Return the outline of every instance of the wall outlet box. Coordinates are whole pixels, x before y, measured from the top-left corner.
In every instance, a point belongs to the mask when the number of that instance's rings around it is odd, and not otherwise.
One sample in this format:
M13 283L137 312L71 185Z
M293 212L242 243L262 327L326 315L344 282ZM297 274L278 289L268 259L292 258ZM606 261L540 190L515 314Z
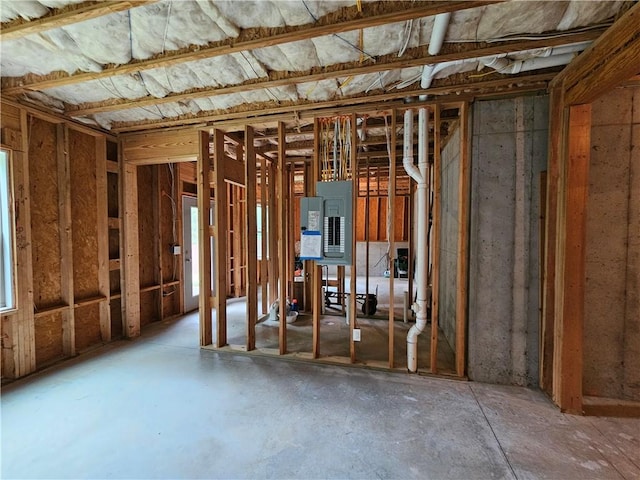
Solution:
M180 255L181 253L181 246L179 245L171 245L170 248L170 252L174 255Z
M353 341L359 342L361 339L361 330L359 329L353 329Z

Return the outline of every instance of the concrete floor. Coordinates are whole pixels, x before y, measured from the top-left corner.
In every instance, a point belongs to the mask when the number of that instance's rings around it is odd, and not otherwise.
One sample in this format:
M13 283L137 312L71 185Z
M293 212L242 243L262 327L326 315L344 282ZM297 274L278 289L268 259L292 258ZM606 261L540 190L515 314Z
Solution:
M389 279L381 277L371 277L369 292L376 294L378 303L376 315L364 316L361 311L362 304L358 304L357 313L357 326L361 331L361 341L355 343L356 351L356 364L386 368L388 364L389 306ZM323 360L344 363L350 361L349 328L337 299L333 298L331 307L325 309L326 315L322 315L320 321L320 355ZM415 322L410 311L407 324L403 322L403 293L408 287L408 279L395 279L394 288L394 367L403 371L407 369L406 339L408 331ZM310 356L312 351L312 314L300 314L294 323L287 325L287 352L291 354L304 354L297 357ZM238 347L246 345L246 298L227 300L227 337L229 345ZM264 352L273 352L277 355L279 344L279 322L267 320L256 324L256 347ZM441 330L439 330L437 357L439 374L455 375L455 353ZM423 373L430 373L430 334L431 324L429 323L424 333L418 337L418 372ZM357 292L364 293L366 290L364 277L357 277ZM349 291L347 278L346 292Z
M198 315L190 315L178 320L150 325L138 340L117 342L2 388L2 478L404 478L469 479L507 478L600 479L640 478L640 419L591 418L562 415L541 392L523 388L491 385L361 369L285 361L198 349Z

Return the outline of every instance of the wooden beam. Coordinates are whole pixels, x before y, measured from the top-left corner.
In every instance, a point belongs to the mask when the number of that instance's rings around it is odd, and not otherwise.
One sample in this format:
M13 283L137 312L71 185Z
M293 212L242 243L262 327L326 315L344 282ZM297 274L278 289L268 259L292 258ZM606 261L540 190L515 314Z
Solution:
M262 311L263 315L269 312L268 301L268 269L267 240L268 236L267 219L267 160L263 156L261 160L260 177L260 181L261 197L260 201L261 209L261 254L260 273L261 289Z
M277 237L277 228L276 177L276 165L271 161L268 170L268 235L269 269L268 273L269 285L269 305L273 304L278 297L278 291L277 284L278 280Z
M437 373L438 326L439 324L439 291L440 269L440 256L441 250L440 246L441 230L441 198L442 194L441 181L442 175L440 133L440 108L437 104L434 108L434 151L433 155L434 159L433 165L434 173L434 195L433 210L432 214L433 218L432 229L433 234L432 241L432 269L431 330L430 353L430 370L433 374Z
M11 155L15 204L16 246L16 301L17 311L10 319L8 323L10 327L12 339L11 350L3 360L9 358L8 364L14 367L7 369L3 364L3 373L9 377L18 378L26 375L36 370L35 331L32 249L30 185L29 176L29 158L28 119L26 111L20 110L21 145Z
M320 102L310 101L300 101L280 102L280 106L274 108L271 104L248 111L243 105L223 110L213 111L209 114L187 115L175 119L144 122L114 122L111 132L117 133L176 126L207 122L214 122L217 127L248 123L253 124L261 122L268 123L281 120L296 121L302 118L312 118L316 116L331 116L356 112L361 114L365 103L367 111L384 110L406 107L402 100L408 96L415 97L422 95L438 96L437 100L429 100L429 104L458 102L465 99L469 100L477 96L525 92L547 89L548 83L558 72L549 70L547 73L506 75L492 73L488 78L473 76L474 72L459 74L456 78L435 79L429 89L420 89L419 85L384 93L359 94Z
M61 289L61 300L68 305L74 305L73 247L72 234L71 189L70 172L69 145L68 127L64 124L56 124L56 138L58 177L58 207L60 238L60 267ZM76 355L75 340L75 332L74 309L70 308L62 313L62 328L63 352L65 356L72 356Z
M212 307L211 300L211 232L210 224L211 212L211 191L209 175L211 171L211 155L209 151L209 132L204 130L198 133L198 159L196 169L198 216L198 253L200 265L198 271L198 276L200 283L200 295L198 299L198 318L200 329L200 346L202 347L213 344L213 320L211 312ZM217 249L218 239L216 237L214 251Z
M138 165L144 165L190 161L197 161L200 151L198 131L192 127L169 132L140 133L123 137L122 142L123 153L126 162Z
M15 19L11 21L2 23L0 30L0 41L17 39L28 35L32 35L86 21L155 2L158 0L143 0L121 1L109 0L111 1L86 1L75 5L71 4L61 8L50 10L45 16L31 20Z
M226 306L227 284L226 278L227 252L227 238L226 234L228 198L226 185L224 179L225 165L224 156L224 132L215 128L213 137L214 151L213 166L215 174L215 220L214 224L215 238L215 270L214 274L215 284L216 334L216 347L220 348L227 344L227 323ZM201 257L200 261L204 264L206 257L202 257L203 250L210 250L210 242L207 238L206 245L200 245ZM209 224L209 218L202 218L204 207L199 205L201 224ZM204 144L204 135L203 133L200 141ZM211 200L203 198L203 202ZM209 151L207 142L207 156ZM201 273L201 281L204 280ZM202 175L206 174L203 169Z
M241 93L248 91L269 89L305 83L385 72L421 66L425 64L436 64L524 51L539 48L545 48L572 43L595 40L605 29L599 29L586 32L579 32L560 37L490 43L445 44L440 54L431 56L428 52L428 46L416 47L408 50L402 58L398 57L397 53L392 53L362 62L346 62L306 71L279 71L269 72L269 76L256 79L250 79L238 84L216 87L207 87L191 89L187 92L171 93L161 98L149 95L135 99L116 98L105 101L86 103L77 105L67 104L64 112L71 117L81 117L106 112L135 108L147 108L159 104L185 102L194 99Z
M348 6L302 25L271 28L266 32L258 28L243 29L236 37L212 43L207 46L191 46L184 49L168 52L149 59L130 62L124 65L105 66L101 72L81 72L69 75L62 72L47 75L37 76L31 80L24 78L15 78L10 81L3 81L2 88L5 94L17 95L27 89L40 90L119 75L135 74L146 69L165 68L183 63L267 47L349 31L362 29L465 9L474 8L497 2L474 0L451 0L428 2L395 2L379 1L362 3L361 7L354 5Z
M395 336L394 279L396 253L395 246L395 236L396 214L395 210L396 188L396 151L397 137L396 133L397 113L396 109L392 109L390 124L390 144L391 156L389 160L389 169L388 208L392 214L387 216L389 223L388 228L389 262L391 273L389 277L389 291L388 346L388 365L391 370L395 367L394 354Z
M350 359L351 363L356 363L356 352L355 343L353 339L353 332L357 325L357 304L356 300L357 286L357 253L356 249L357 245L355 230L355 222L352 222L352 233L351 237L352 245L352 259L350 267L350 300L349 304L350 322L349 326L350 330ZM358 190L357 185L358 169L357 148L358 134L356 126L357 122L356 113L351 113L351 138L350 161L352 168L351 173L353 185L352 188L352 206L353 210L352 215L353 219L357 218L357 202ZM367 297L366 301L368 301L368 291L366 291ZM368 271L367 273L367 283L368 281Z
M564 106L590 103L600 96L640 73L640 31L638 27L640 23L640 4L636 3L610 27L587 49L565 68L557 78L552 81L552 87L561 86L565 89Z
M469 103L463 102L460 109L460 155L458 197L459 204L458 211L458 228L456 290L456 314L455 345L456 375L462 378L465 374L466 360L466 335L468 312L468 268L469 254L468 248L469 240L470 179L471 137L470 139L471 121Z
M540 339L540 387L551 395L553 388L554 338L555 310L555 282L557 269L556 252L556 242L558 227L558 202L560 169L564 162L564 152L567 127L567 117L564 106L563 91L560 87L552 88L550 93L549 120L549 137L546 198L545 227L543 267L542 317Z
M140 336L140 294L139 271L139 243L138 220L138 199L137 166L125 163L123 167L124 217L123 227L124 247L124 302L125 306L124 329L123 335L127 338Z
M255 349L256 335L255 328L258 316L257 311L257 284L258 280L257 275L258 268L257 251L257 228L256 207L257 203L256 196L256 159L254 147L254 129L248 125L245 129L245 160L244 164L245 168L246 201L247 211L245 226L247 243L246 254L247 260L246 260L248 276L247 277L247 342L246 346L248 351Z
M322 267L314 261L306 262L311 265L311 270L312 308L312 356L315 359L320 357L320 318L322 311L323 298L322 297ZM315 196L316 192L316 183L320 177L320 125L319 118L314 118L314 137L315 147L313 153L313 160L311 166L311 177L310 192L311 196ZM350 325L350 332L352 328Z
M99 294L108 299L110 295L109 256L109 230L108 207L107 176L107 142L105 137L96 137L95 141L96 145L96 185L97 219L98 269ZM99 304L100 312L100 327L102 342L109 342L111 339L111 312L109 302L102 302Z
M563 199L559 214L557 258L560 269L556 279L556 316L554 340L554 399L563 412L582 414L583 342L584 306L585 296L586 209L588 196L590 151L591 105L571 106L569 114L568 142L562 193Z
M279 274L278 278L279 282L279 352L281 356L287 352L287 334L286 311L287 289L287 243L288 239L287 230L286 205L287 196L285 190L287 186L285 183L286 174L285 159L285 148L286 144L284 123L278 122L278 143L279 147L278 154L277 177L276 188L278 225L277 232L278 244Z

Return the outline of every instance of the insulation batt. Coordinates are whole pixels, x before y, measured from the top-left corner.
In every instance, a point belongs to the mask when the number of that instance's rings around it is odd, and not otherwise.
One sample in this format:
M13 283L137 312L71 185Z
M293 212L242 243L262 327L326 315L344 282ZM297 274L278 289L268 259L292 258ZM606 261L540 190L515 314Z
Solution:
M78 71L99 72L108 64L125 64L134 59L142 60L173 50L200 46L237 37L244 28L267 28L312 24L320 17L356 4L355 0L221 0L195 1L162 0L154 3L17 39L4 41L0 61L3 77L19 77L29 74L45 75L55 71L73 73ZM106 101L110 99L135 99L151 96L160 98L185 91L239 84L248 80L267 77L267 72L305 71L344 62L358 62L362 56L362 50L373 57L400 52L405 45L409 48L428 44L433 26L433 17L363 29L363 45L357 30L191 62L170 67L147 70L133 75L121 75L27 94L31 102L62 110L63 103L78 104ZM574 2L529 1L504 3L457 11L451 17L445 42L490 40L512 35L529 35L599 23L615 15L623 5L622 1L600 2ZM421 66L397 71L331 79L315 82L168 103L149 108L135 108L98 114L82 121L94 121L107 128L115 122L132 122L168 118L179 115L222 110L253 102L321 101L395 86L402 82L419 81ZM18 17L37 18L47 13L48 8L59 8L82 0L2 0L1 18L4 22ZM433 78L443 78L449 75L478 68L478 62L471 61L441 69Z

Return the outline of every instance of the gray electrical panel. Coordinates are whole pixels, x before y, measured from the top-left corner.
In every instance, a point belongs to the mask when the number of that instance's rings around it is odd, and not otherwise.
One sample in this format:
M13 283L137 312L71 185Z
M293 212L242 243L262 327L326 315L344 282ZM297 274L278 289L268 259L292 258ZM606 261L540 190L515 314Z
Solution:
M333 181L331 182L317 182L316 187L316 194L323 199L323 260L319 263L327 265L350 265L352 261L353 215L353 181Z
M352 261L353 215L353 183L349 181L334 181L330 182L317 182L316 187L317 196L303 198L301 204L301 259L317 260L321 265L350 265Z

